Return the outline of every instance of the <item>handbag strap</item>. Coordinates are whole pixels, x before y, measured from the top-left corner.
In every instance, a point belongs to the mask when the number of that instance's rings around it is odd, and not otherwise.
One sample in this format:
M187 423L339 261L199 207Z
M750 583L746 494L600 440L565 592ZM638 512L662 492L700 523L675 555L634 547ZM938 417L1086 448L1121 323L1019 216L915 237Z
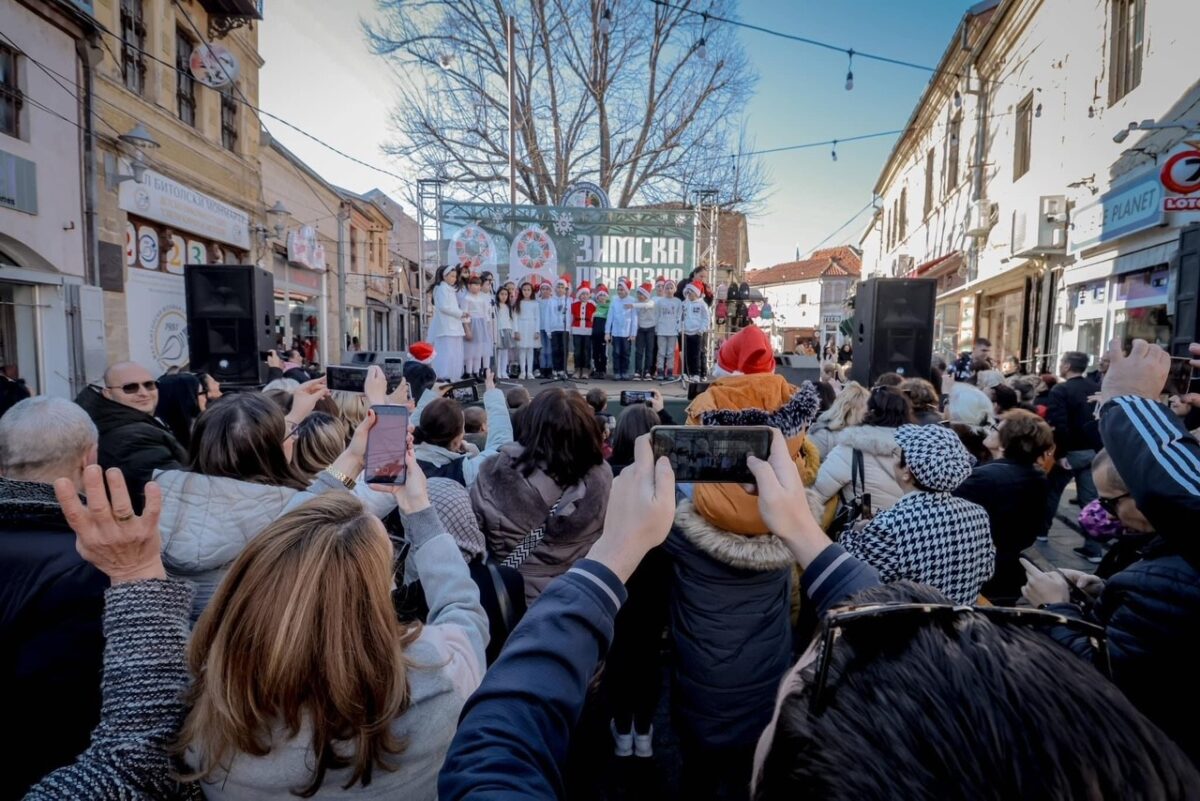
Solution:
M546 520L539 526L531 530L516 547L513 551L508 554L500 564L505 567L517 568L527 559L530 554L544 538L549 523L553 518L561 501L561 496L550 508Z
M494 589L501 619L505 627L505 632L511 632L517 622L514 608L507 587L497 566L489 560L485 560L484 564L487 570Z
M852 455L852 490L854 502L860 505L863 495L863 490L865 490L865 475L864 460L862 451L858 449L854 449Z

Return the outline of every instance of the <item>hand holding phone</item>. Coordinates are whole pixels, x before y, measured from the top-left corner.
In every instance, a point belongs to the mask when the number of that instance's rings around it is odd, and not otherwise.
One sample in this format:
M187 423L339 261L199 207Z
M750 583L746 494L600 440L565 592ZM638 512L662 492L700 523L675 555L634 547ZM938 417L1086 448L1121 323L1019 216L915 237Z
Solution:
M366 450L365 481L369 484L394 485L405 485L407 478L408 429L408 408L400 406L376 405L371 408L377 418L375 424L369 431Z
M652 391L642 390L622 390L620 394L620 405L624 406L628 406L652 401L653 395Z
M765 426L658 426L651 429L651 441L655 457L666 456L670 462L676 481L687 483L720 483L755 484L756 479L747 464L747 457L752 454L763 461L768 460L771 452L772 429Z
M1038 567L1026 558L1021 557L1020 562L1026 571L1027 581L1022 590L1022 595L1032 606L1039 607L1044 604L1069 602L1071 598L1070 589L1070 584L1062 574L1057 572L1044 572Z

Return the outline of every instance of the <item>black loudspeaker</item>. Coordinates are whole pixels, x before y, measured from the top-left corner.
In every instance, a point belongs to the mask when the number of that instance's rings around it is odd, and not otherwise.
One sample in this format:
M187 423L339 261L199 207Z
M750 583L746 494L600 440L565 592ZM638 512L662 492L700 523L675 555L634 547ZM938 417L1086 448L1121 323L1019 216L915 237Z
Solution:
M274 295L272 274L264 269L247 265L185 265L185 273L188 337L191 370L208 372L219 382L234 385L263 385L267 380L266 352L274 347Z
M895 372L907 377L929 378L933 340L933 323L936 289L936 279L888 279L872 278L859 285L855 304L852 364L850 374L851 379L869 388L881 373Z

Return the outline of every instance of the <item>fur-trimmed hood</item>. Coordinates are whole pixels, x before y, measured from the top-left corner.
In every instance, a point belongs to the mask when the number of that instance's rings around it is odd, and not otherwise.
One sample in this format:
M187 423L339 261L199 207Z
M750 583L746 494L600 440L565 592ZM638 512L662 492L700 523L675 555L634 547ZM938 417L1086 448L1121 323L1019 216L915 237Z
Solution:
M899 447L895 439L896 429L888 427L865 425L848 427L841 432L836 444L878 456L889 456L898 455Z
M793 565L794 558L782 540L773 534L761 536L746 536L727 531L717 527L703 517L696 509L691 500L681 498L678 503L675 518L675 526L686 539L702 551L720 562L742 569L764 571L775 570Z

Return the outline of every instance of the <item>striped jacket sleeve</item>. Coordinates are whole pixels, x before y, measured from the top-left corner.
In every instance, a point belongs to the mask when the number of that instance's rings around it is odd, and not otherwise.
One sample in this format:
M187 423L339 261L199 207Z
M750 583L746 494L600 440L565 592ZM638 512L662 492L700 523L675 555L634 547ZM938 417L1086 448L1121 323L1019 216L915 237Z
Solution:
M1162 404L1138 396L1121 396L1108 401L1101 411L1100 430L1104 445L1142 513L1160 530L1176 527L1185 514L1200 514L1200 443L1182 427L1177 418Z

